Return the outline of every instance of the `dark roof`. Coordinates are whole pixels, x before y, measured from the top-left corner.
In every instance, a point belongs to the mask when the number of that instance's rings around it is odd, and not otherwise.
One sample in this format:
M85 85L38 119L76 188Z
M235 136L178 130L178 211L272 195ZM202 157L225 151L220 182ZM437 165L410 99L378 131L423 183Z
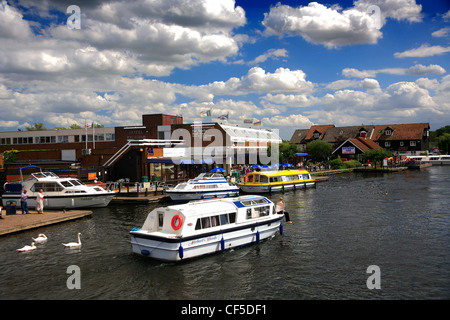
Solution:
M300 144L306 137L310 129L296 129L290 140L291 143Z

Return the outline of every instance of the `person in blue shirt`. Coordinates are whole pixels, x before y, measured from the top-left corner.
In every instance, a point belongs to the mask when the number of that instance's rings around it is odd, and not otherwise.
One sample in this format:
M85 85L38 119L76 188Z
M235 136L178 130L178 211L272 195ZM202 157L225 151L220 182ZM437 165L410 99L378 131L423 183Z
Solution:
M21 206L22 214L27 213L25 214L29 214L27 201L29 194L28 196L27 191L25 188L21 194Z

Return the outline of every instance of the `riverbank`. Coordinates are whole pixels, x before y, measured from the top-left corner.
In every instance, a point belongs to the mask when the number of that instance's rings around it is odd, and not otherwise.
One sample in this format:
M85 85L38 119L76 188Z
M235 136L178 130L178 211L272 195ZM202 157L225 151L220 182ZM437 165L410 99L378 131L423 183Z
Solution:
M3 217L0 221L0 236L6 235L50 225L78 219L90 216L93 211L85 210L69 210L65 211L49 210L46 211L42 214L37 214L37 211L30 210L28 214L13 214L7 215L3 214Z

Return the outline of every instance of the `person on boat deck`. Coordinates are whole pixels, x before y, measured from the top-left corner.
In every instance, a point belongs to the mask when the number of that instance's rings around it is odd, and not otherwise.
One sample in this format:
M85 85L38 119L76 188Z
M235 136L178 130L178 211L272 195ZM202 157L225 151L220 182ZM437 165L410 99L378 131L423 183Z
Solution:
M29 214L27 200L29 196L27 193L27 189L24 189L22 193L21 194L21 206L22 214L25 214L23 213Z
M289 214L288 212L284 210L284 206L283 197L280 197L278 202L276 206L276 212L279 214L283 214L283 212L287 223L292 223L292 221L290 219Z
M37 194L36 201L36 210L38 214L42 214L44 206L43 201L44 198L43 189L40 189L39 193Z

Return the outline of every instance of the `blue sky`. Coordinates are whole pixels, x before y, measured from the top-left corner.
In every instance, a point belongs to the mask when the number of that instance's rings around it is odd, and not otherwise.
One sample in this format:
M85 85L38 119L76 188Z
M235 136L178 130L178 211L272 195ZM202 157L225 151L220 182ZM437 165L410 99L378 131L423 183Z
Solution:
M42 122L49 128L96 122L107 126L140 125L142 114L155 113L182 114L186 122L200 120L201 111L211 110L214 122L223 114L230 114L224 124L244 126L244 119L261 120L263 128L279 129L283 139L290 139L295 129L308 128L313 124L357 125L429 122L433 131L450 123L450 4L446 1L389 0L328 1L174 0L111 1L9 0L0 3L0 124L0 131L16 131L36 122ZM69 28L67 20L73 12L65 13L70 4L80 8L80 29Z

